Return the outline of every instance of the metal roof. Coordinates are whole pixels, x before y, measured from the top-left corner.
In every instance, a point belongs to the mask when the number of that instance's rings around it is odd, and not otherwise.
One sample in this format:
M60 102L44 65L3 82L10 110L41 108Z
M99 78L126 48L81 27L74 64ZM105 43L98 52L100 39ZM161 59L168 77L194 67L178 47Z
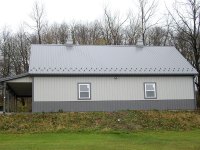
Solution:
M106 74L143 75L158 75L162 74L175 75L173 74L182 75L193 75L198 73L187 60L173 47L167 47L151 46L140 48L142 47L130 46L112 46L104 45L106 46L82 45L75 45L71 47L64 45L47 44L45 45L31 45L31 51L29 71L30 74L44 74L48 75L57 74L57 75L64 74L98 74Z

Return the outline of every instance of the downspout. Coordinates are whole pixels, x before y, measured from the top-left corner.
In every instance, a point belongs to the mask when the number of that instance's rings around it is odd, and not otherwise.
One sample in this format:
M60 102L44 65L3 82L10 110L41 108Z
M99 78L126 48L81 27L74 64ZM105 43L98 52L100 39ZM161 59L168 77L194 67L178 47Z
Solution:
M195 87L195 76L193 76L193 83L194 97L194 101L195 105L194 103L195 107L195 110L197 110L197 97Z

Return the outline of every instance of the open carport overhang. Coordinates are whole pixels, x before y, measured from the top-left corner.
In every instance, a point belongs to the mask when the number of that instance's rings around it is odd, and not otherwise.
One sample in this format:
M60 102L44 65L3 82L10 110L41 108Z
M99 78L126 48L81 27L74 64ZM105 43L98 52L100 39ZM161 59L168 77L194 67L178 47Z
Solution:
M9 90L11 90L16 96L21 97L32 97L32 83L25 83L23 82L19 83L21 82L17 83L19 82L15 83L16 82L9 83L8 81L7 85Z
M27 72L26 74L16 75L16 76L4 78L0 80L0 83L4 86L6 86L6 89L13 93L14 94L19 97L32 97L32 80L29 74Z

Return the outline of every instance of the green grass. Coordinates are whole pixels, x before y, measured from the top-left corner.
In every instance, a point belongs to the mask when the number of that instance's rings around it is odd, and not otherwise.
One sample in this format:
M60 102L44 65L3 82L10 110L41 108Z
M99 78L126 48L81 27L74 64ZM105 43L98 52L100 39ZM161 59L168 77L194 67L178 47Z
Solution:
M19 134L0 134L0 150L25 150L30 149L37 150L41 149L42 150L62 150L60 149L69 150L134 150L132 149L141 150L200 150L200 130L193 130L191 131L164 131L160 132L154 131L139 132L133 133L116 133L118 134L110 133L105 134L101 133L94 133L96 134L88 133L55 133Z
M0 115L0 150L28 150L26 149L57 150L61 149L68 150L115 150L172 150L200 150L200 111L180 111L176 112L166 111L121 111L119 112L89 112L79 113L75 112L63 113L46 113L24 114L16 114Z

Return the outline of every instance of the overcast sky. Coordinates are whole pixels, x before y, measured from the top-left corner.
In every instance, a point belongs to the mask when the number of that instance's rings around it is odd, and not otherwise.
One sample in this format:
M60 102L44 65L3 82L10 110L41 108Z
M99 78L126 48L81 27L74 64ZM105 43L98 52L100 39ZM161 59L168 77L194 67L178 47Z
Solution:
M136 8L137 0L37 0L44 5L46 13L46 17L49 22L49 23L58 22L58 23L65 22L70 23L68 22L77 21L88 22L92 21L96 19L101 19L103 16L103 7L108 6L112 12L119 12L122 17L126 15L127 15L130 10L134 11ZM0 0L0 29L1 29L5 26L13 30L17 30L19 26L25 22L29 23L30 19L29 15L30 15L32 10L33 4L36 0ZM159 15L165 13L165 3L170 7L172 6L171 5L174 0L157 0L159 1L159 5L156 13Z

